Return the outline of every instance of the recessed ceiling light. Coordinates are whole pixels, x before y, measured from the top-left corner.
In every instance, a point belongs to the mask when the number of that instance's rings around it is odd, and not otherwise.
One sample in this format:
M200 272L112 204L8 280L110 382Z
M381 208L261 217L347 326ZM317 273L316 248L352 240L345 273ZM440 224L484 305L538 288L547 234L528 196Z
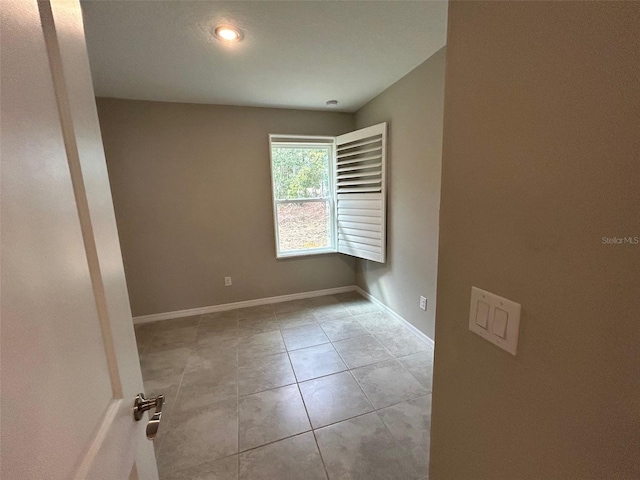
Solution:
M337 100L328 100L326 103L327 106L337 106L338 102Z
M242 39L242 32L237 28L226 25L222 25L215 28L215 36L220 40L228 42L233 42L238 41Z

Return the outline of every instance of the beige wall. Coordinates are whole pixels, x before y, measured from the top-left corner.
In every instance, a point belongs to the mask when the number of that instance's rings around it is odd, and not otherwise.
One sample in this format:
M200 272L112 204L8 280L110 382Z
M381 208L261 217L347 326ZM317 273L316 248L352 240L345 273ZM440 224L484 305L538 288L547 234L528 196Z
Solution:
M109 171L133 314L138 316L354 284L354 261L351 257L335 254L276 261L271 196L268 133L334 135L354 129L353 114L120 100L99 98L97 103ZM233 287L224 287L223 276L232 276Z
M381 264L362 260L357 263L357 284L383 302L430 337L434 337L440 191L444 86L445 52L443 48L356 113L356 127L361 128L385 121L389 122L387 264ZM427 312L419 308L420 294L428 298Z
M602 237L640 235L640 3L542 2L450 2L448 33L436 336L430 479L437 480L640 479L640 245L602 245ZM514 357L468 331L469 299L472 284L523 304L518 354Z

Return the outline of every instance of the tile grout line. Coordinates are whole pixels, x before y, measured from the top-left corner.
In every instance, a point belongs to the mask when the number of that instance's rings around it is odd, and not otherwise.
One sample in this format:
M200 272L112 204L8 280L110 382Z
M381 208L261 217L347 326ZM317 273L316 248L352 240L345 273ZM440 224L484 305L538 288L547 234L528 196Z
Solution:
M239 390L239 371L240 367L239 362L239 343L240 333L239 329L240 319L236 317L236 364L235 368L236 376L236 429L237 435L236 452L237 473L239 477L240 463L240 410L239 405L240 401Z
M394 406L415 399L408 400L404 400L395 404L390 405L377 409L365 391L361 384L353 373L350 368L349 372L367 399L370 403L374 410L368 413L374 413L380 421L384 426L386 431L391 435L391 437L403 453L405 450L397 438L392 433L387 425L382 418L379 413L380 410ZM409 373L411 377L415 379L411 373L407 371L404 367L392 353L384 346L366 326L361 324L382 347L386 351L390 354L393 359L401 368ZM415 471L411 465L406 466L415 474L419 474ZM414 478L420 478L418 475ZM419 381L418 384L422 385ZM420 396L415 398L421 398Z
M255 450L270 445L302 435L306 433L315 432L322 429L336 425L345 421L371 414L404 403L416 400L429 396L430 394L421 395L410 400L406 400L383 407L379 409L375 409L371 411L359 414L337 421L322 426L317 428L312 427L308 430L294 434L253 447L247 449L237 453L226 455L215 460L214 461L220 460ZM201 463L207 463L212 460L208 460ZM343 371L338 373L344 373ZM289 386L294 385L290 384Z
M295 380L296 380L295 384L303 404L309 425L310 429L313 430L313 425L311 421L307 406L301 391L297 375L290 356L287 348L287 357L289 361L289 364L294 375ZM286 341L285 343L285 349L286 347ZM280 331L280 332L282 336L282 332ZM283 341L284 343L284 336Z
M356 383L369 402L373 409L372 411L365 414L359 415L361 416L365 415L369 413L374 413L376 416L384 426L386 431L391 435L391 437L399 448L404 452L405 450L402 446L397 438L395 437L378 412L383 409L388 408L401 403L408 401L409 400L404 400L395 404L390 405L377 409L374 405L372 401L366 393L364 389L360 383L351 370L349 372ZM409 465L407 466L415 473L416 473L414 469ZM352 417L342 421L350 420L357 417ZM394 358L398 364L397 360Z
M221 458L228 458L235 455L240 455L268 446L287 440L303 435L307 433L311 433L314 431L311 429L305 430L291 435L256 446L246 449L236 454L227 455L227 456Z
M296 381L295 384L307 416L310 430L297 434L298 435L311 432L325 473L325 477L329 480L329 476L326 464L319 446L315 432L304 397L301 392L299 379L292 362L290 354L291 351L301 350L302 349L290 350L288 349L282 333L283 328L278 328L284 344L288 360ZM321 330L324 331L320 325L320 323L313 313L313 309L311 309L311 313L316 321L309 324L313 325L314 323L320 326ZM276 441L271 443L275 443L286 439L295 437L297 435L293 435ZM281 325L276 311L276 318L280 327ZM335 348L328 337L327 338L333 349L335 350ZM265 444L254 448L260 448L269 444ZM303 348L311 348L312 346ZM295 328L294 326L289 328ZM281 388L280 386L275 388ZM327 343L323 343L322 345Z
M294 376L296 380L296 386L298 390L301 399L303 403L309 424L310 430L314 440L325 474L326 479L329 479L328 470L317 440L315 433L314 427L312 422L310 416L306 402L302 393L301 390L297 375L288 351L287 352L287 356L289 360L292 371L293 369Z
M395 442L402 452L405 453L406 451L400 442L392 432L386 423L380 415L378 410L376 410L375 413L380 421L384 426L386 430L391 436L391 437ZM413 466L408 463L406 465L413 473L417 474L416 479L421 478L419 473L413 468ZM394 405L389 406L384 408L389 408ZM403 403L405 402L400 402Z
M241 398L239 394L239 372L240 368L239 359L239 351L240 347L239 342L236 351L237 359L236 366L237 388L237 444L238 466L238 473L239 475L240 463L240 455L246 451L252 450L250 449L240 451L240 408L239 406ZM285 353L286 351L286 344L284 343L284 339L280 330L277 331L280 335L280 339L285 347ZM274 311L273 306L270 305L271 314L277 318ZM239 323L241 319L238 319L238 337L239 335ZM243 398L248 396L248 395L241 397ZM262 393L261 391L256 393Z
M373 408L369 413L381 410L407 402L415 400L433 394L431 392L418 395L405 400L401 400L382 407L376 408L371 401L362 388L361 385L355 377L350 369L347 369L307 380L304 380L300 382L294 382L276 387L270 388L249 394L240 396L240 398L244 398L280 389L285 387L289 387L297 384L306 383L329 377L335 375L346 373L350 373L365 396ZM341 421L332 422L321 427L311 428L314 430L338 423ZM213 402L207 405L213 405L220 402ZM352 418L363 414L359 414L345 419Z
M187 357L187 361L180 375L180 380L178 383L178 387L176 391L176 395L173 403L172 408L177 408L177 404L178 400L189 358L194 350L192 346L189 349L189 357ZM170 430L169 428L171 423L169 418L165 427L165 433L162 438L162 442L160 444L158 448L158 454L162 453L166 438L165 437L169 435ZM201 323L202 319L202 314L198 318L198 322L196 326L196 333L195 337L197 338Z
M383 361L352 368L347 367L346 369L322 375L304 380L298 380L294 369L293 368L294 377L296 377L296 381L278 386L239 396L239 398L243 398L278 389L296 384L306 383L329 377L335 375L347 372L351 373L354 370L398 359L388 359ZM408 400L403 400L378 409L374 408L374 410L379 410L402 403L406 401L410 401L431 394L432 392L419 395ZM289 352L281 352L274 354L268 356L271 356L287 354ZM218 402L212 402L211 404L220 403ZM359 387L361 387L359 381L358 383L356 378ZM266 358L267 356L263 357L257 357L260 358ZM420 384L423 388L427 388ZM406 368L402 367L405 371ZM321 345L327 345L326 343ZM335 352L339 354L339 352ZM291 362L290 357L289 360Z

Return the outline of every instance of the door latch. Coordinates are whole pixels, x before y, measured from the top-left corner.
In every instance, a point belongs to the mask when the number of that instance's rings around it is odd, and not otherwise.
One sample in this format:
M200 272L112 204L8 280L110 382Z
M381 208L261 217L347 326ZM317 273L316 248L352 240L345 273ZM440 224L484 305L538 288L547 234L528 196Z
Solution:
M161 421L162 409L165 399L164 395L159 395L154 398L146 399L143 393L139 393L136 397L134 404L134 418L137 422L142 419L144 412L149 410L155 407L155 413L151 416L146 428L146 435L149 440L153 440L157 434L160 422Z

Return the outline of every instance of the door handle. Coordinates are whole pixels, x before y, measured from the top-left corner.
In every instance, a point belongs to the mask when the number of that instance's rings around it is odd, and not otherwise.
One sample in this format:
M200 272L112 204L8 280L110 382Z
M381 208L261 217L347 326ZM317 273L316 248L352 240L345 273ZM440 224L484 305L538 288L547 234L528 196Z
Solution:
M134 419L137 421L141 420L144 412L149 410L155 407L155 413L152 415L146 428L146 435L149 440L153 440L157 434L162 414L162 409L165 399L164 395L159 395L154 398L146 399L143 393L139 393L136 397L134 404Z

